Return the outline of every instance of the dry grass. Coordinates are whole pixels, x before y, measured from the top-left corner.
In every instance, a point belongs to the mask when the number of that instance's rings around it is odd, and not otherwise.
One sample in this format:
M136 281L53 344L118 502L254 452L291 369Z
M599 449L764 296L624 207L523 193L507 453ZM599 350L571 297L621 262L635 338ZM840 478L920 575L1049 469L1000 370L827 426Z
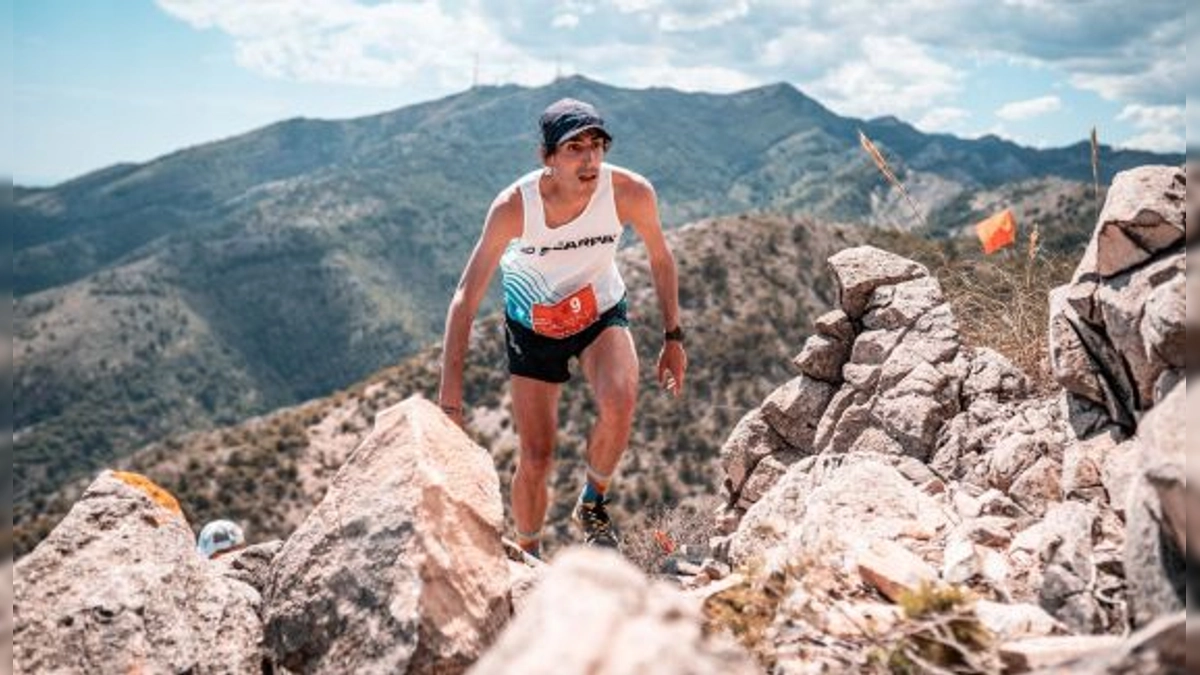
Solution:
M966 344L975 347L988 347L1003 355L1028 375L1035 390L1042 394L1058 388L1050 369L1048 335L1050 290L1070 281L1078 257L1047 252L1039 246L1040 230L1036 224L1012 246L985 256L974 239L932 240L913 234L884 231L872 233L872 245L925 264L939 281L946 298L958 320L960 333Z
M923 226L928 225L918 206L897 176L884 156L875 144L860 128L858 134L860 145L869 156L876 167L888 182L899 191L910 207L919 224Z
M926 584L914 591L904 594L899 601L907 620L892 633L881 638L890 646L873 651L872 661L892 673L982 673L999 672L999 661L992 634L980 623L973 610L974 599L969 592L954 586L935 586Z
M769 632L775 621L780 604L786 596L793 577L800 577L799 572L794 570L780 570L768 573L758 569L747 568L739 571L745 581L708 597L703 604L706 631L710 633L728 632L768 670L774 667L776 659L775 649L769 638Z
M1023 253L1010 248L989 256L960 259L941 266L936 272L947 299L959 320L960 333L967 344L978 347L988 347L1004 355L1029 376L1038 393L1046 393L1057 387L1050 367L1048 334L1050 289L1069 281L1076 261L1039 252L1034 247Z
M689 557L705 557L709 549L709 541L716 534L714 513L719 502L718 497L710 496L691 500L658 512L643 520L636 521L622 534L621 549L624 556L649 575L661 574L668 558L673 554Z

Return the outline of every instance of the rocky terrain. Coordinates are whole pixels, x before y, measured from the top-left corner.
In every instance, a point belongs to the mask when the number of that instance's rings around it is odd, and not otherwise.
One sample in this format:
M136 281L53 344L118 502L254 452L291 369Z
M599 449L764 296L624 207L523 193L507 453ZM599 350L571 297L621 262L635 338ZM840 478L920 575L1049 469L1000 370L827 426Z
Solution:
M15 672L809 673L830 672L977 672L1184 673L1198 655L1186 624L1189 549L1187 515L1200 512L1200 497L1189 484L1185 421L1198 407L1185 391L1195 346L1186 343L1186 250L1194 242L1195 204L1185 207L1186 177L1177 167L1143 167L1117 176L1074 278L1049 297L1051 364L1060 389L1046 394L1000 354L968 345L939 282L924 265L876 247L851 245L827 257L836 300L793 360L799 372L743 417L722 447L721 535L705 546L671 551L650 577L609 552L573 548L554 552L548 565L522 558L504 543L500 484L490 456L419 396L376 414L373 429L338 470L323 498L286 541L264 543L212 561L200 560L180 507L170 495L136 475L106 472L94 481L61 524L16 566L13 639Z

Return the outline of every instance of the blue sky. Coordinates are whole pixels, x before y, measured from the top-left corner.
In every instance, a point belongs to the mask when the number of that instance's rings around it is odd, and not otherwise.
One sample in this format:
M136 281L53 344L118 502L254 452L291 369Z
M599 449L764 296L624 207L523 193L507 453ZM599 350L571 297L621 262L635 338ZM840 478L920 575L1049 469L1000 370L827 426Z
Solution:
M12 11L1 58L12 79L12 105L0 118L12 131L0 170L22 185L50 184L121 161L145 161L184 147L234 135L289 117L344 118L369 114L463 91L474 82L544 85L557 74L579 73L617 86L727 92L779 81L789 82L840 114L866 118L892 114L927 130L972 137L991 132L1030 146L1061 146L1085 139L1093 124L1106 144L1182 153L1189 129L1200 129L1185 105L1185 92L1199 91L1200 75L1187 69L1185 0L839 0L442 0L2 0Z

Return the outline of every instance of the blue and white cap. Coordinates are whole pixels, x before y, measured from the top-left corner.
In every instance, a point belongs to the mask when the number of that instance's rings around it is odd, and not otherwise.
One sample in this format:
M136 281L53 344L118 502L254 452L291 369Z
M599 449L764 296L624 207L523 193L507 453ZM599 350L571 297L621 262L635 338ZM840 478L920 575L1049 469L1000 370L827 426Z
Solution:
M217 554L226 551L242 546L245 542L243 530L239 525L228 520L216 520L208 523L202 529L198 538L197 550L204 558L211 558Z

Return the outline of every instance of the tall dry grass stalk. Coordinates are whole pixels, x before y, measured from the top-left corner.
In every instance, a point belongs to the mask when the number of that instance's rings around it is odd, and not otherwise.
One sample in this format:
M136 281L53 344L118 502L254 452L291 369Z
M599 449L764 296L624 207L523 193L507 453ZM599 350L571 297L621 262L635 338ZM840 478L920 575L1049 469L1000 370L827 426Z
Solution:
M926 225L925 219L918 208L916 203L900 181L879 149L860 128L858 132L860 144L865 151L888 182L898 190L907 202L922 226Z

